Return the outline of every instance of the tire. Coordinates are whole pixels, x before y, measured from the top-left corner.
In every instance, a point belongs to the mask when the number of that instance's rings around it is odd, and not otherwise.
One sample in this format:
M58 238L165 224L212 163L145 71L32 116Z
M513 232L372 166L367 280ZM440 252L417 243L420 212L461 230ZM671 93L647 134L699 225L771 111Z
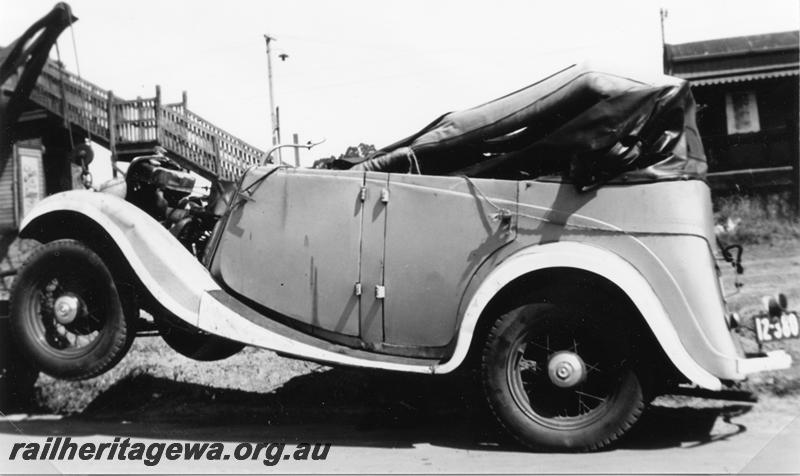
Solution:
M20 350L36 368L55 378L71 380L87 379L102 374L118 363L129 349L135 335L132 312L126 313L112 275L99 256L82 243L75 240L64 239L47 243L39 247L27 260L16 279L11 294L10 310L11 332Z
M500 423L514 438L527 447L538 449L580 451L597 450L616 440L636 422L645 406L642 387L632 367L626 333L617 320L588 319L583 313L561 305L539 303L522 305L500 317L489 332L482 354L481 375L489 406Z
M234 341L198 331L193 331L175 326L164 326L161 331L162 338L167 344L167 345L180 354L197 361L216 361L225 359L234 355L244 348L244 344Z

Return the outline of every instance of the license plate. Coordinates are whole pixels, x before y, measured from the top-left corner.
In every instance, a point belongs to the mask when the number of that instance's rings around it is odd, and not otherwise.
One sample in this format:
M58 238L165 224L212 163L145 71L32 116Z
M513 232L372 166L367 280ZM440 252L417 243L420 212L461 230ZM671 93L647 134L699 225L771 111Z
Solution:
M800 337L800 323L797 314L793 312L785 312L780 316L756 316L754 319L757 341L761 343L770 342Z

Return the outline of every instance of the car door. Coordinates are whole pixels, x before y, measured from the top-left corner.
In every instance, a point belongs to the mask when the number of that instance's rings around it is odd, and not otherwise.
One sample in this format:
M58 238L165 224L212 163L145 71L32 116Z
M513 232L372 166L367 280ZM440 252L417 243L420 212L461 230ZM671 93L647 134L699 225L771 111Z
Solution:
M363 185L363 172L298 169L263 169L250 172L246 178L245 188L250 184L249 198L232 213L220 242L214 263L225 284L237 294L259 305L316 328L349 336L359 336L359 299L353 289L359 280L362 215L361 189Z
M384 347L442 347L449 343L456 330L458 306L465 289L478 266L492 253L515 238L516 230L517 182L509 181L436 176L390 174L383 198L385 222L365 223L363 250L376 248L371 242L378 233L369 229L384 226L384 248L382 294ZM507 220L502 220L487 199L513 213Z

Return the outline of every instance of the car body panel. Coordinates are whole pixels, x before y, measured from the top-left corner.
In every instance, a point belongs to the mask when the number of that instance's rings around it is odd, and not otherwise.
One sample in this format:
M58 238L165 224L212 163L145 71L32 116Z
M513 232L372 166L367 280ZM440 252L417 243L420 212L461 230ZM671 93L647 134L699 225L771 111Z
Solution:
M469 346L468 342L483 311L493 297L508 284L529 273L552 268L569 268L587 271L605 277L618 286L631 300L640 312L668 357L680 372L694 383L708 389L721 389L721 381L693 359L683 344L662 303L648 282L636 268L618 255L601 247L575 242L563 241L524 248L508 256L490 270L485 278L480 280L465 306L456 347L452 359L456 361L465 357Z
M573 189L556 183L526 182L520 184L520 216L517 228L517 239L485 265L486 270L475 275L476 283L482 282L494 268L514 253L543 243L562 242L584 243L610 252L634 266L654 291L676 329L683 346L703 367L721 378L730 379L742 378L736 369L736 359L741 357L733 343L724 318L725 311L707 231L712 228L707 185L700 181L678 181L605 187L594 191L590 200ZM468 301L476 289L476 284L467 291L462 306ZM599 274L606 277L614 273L610 263L607 271ZM684 208L686 213L675 212Z
M359 304L352 287L359 280L362 204L358 198L363 184L363 173L342 172L331 174L315 174L293 169L284 169L271 174L253 190L248 200L240 204L228 221L216 252L221 279L231 291L271 310L322 329L353 336L359 335ZM257 180L269 171L265 170L253 171L252 179ZM317 219L308 216L312 210Z
M516 226L510 221L504 222L497 216L497 209L476 195L472 187L473 183L492 198L496 204L516 211L516 185L512 182L481 179L468 182L463 177L430 177L392 174L390 179L385 238L386 243L384 279L386 294L384 301L385 327L385 342L390 345L411 346L418 345L435 347L447 345L452 339L457 328L459 303L469 280L482 262L499 248L514 240Z
M469 279L483 260L498 248L514 240L514 225L497 218L496 204L516 210L517 184L509 181L482 180L468 181L460 177L431 177L292 169L252 170L247 179L251 183L266 177L235 210L220 238L212 267L219 270L219 277L232 292L302 324L349 336L359 336L364 346L445 347L455 335L458 305ZM478 185L497 200L494 206L482 200L472 188ZM303 273L286 272L301 263L307 263ZM325 220L314 219L311 215L324 216Z
M245 317L242 305L232 307L217 297L226 294L209 272L154 219L118 197L92 192L64 192L41 201L24 221L21 235L35 237L45 219L55 217L69 223L69 214L81 213L103 228L128 261L148 292L171 313L199 328L235 340L313 360L359 366L427 373L447 373L457 368L466 356L477 323L493 296L514 280L533 271L568 267L601 275L622 289L638 309L673 365L690 381L705 388L719 389L722 379L741 379L749 372L783 367L792 361L780 352L756 359L745 359L736 352L724 323L724 310L708 240L709 212L692 210L691 204L703 203L709 191L701 181L667 182L596 189L589 201L568 184L467 179L456 177L414 177L377 173L287 171L282 174L267 166L244 176L239 197L233 206L211 266L242 287L245 280L257 291L246 299L259 298L265 287L263 271L272 260L282 263L273 269L302 276L305 288L296 294L276 294L280 287L270 282L276 301L268 303L271 308L297 309L289 300L313 297L310 261L315 255L306 250L305 232L311 230L308 241L327 243L341 235L339 222L317 228L301 226L322 210L338 215L361 234L362 256L370 256L354 268L352 256L318 261L329 268L331 280L347 281L346 287L331 288L329 307L335 311L317 320L344 335L359 326L364 345L397 338L398 345L449 342L449 352L439 359L400 359L390 355L303 342L296 330L267 325L271 317L261 313L258 320ZM447 269L450 283L421 286L416 294L396 282L411 282L434 271L404 267L404 262L428 260L431 268ZM391 228L407 223L417 231L421 222L434 229L421 241ZM365 290L378 283L386 285L388 296L398 296L391 304ZM358 303L342 328L336 319L354 295ZM292 211L292 196L305 193L308 186L317 189L300 208ZM470 224L461 237L447 210ZM407 319L416 328L432 328L430 337L405 328L400 319ZM352 278L358 270L364 293L356 297ZM353 234L338 243L348 244L342 250L353 253ZM501 217L511 216L505 238ZM442 307L431 303L452 292ZM367 196L361 207L361 183L366 185ZM636 200L623 204L627 189ZM437 257L454 249L456 258ZM447 326L428 325L441 318ZM383 200L382 189L389 190L388 201ZM393 205L400 209L393 223ZM259 248L241 255L244 247ZM313 312L303 322L314 323ZM422 244L418 250L403 249ZM428 206L437 200L441 207ZM426 314L425 305L435 311Z
M716 271L711 245L714 241L709 187L700 180L601 187L586 195L556 184L522 184L520 210L528 210L532 216L543 211L527 205L540 203L546 205L545 218L556 223L575 223L566 227L523 219L519 226L518 246L523 247L542 241L568 240L590 243L612 251L634 265L656 291L689 351L710 370L725 378L733 378L729 360L738 357L724 319L725 311Z
M374 347L384 343L384 302L377 295L375 286L384 285L385 230L387 215L387 204L382 201L381 194L388 189L389 174L379 173L367 173L364 178L365 182L362 247L360 251L361 269L359 283L361 288L360 303L361 338L363 344Z

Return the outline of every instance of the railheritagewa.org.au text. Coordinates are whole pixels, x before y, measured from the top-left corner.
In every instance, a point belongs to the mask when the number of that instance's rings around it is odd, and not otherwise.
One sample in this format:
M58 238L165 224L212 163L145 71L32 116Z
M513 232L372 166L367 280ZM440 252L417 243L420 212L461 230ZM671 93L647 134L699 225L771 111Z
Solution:
M259 460L266 466L274 466L283 461L325 461L329 455L331 444L318 442L290 444L273 442L251 442L233 443L211 442L182 442L136 441L130 438L116 437L109 441L97 443L87 442L74 442L71 437L59 437L47 437L44 441L15 442L12 446L8 460L27 461L140 461L146 466L155 466L164 461L231 461Z

